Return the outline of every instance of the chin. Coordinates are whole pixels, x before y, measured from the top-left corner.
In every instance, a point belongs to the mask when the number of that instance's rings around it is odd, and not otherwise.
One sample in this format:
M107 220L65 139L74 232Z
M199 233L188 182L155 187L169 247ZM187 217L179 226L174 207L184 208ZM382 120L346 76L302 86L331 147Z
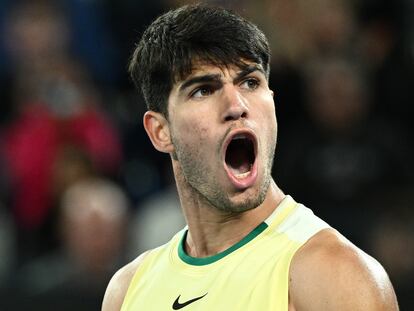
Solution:
M233 195L228 197L228 199L226 203L219 206L216 205L218 209L227 212L237 212L239 213L254 209L255 208L262 204L265 199L270 182L266 182L262 187L256 188L249 188L242 191L238 191Z

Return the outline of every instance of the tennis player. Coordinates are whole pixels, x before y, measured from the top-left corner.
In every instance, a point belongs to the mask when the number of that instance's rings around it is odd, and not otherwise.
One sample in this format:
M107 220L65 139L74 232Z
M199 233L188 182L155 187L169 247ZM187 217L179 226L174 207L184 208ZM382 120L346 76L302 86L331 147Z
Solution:
M135 50L130 65L130 72L135 83L142 91L148 107L143 120L145 129L155 148L170 155L178 191L187 226L164 245L144 253L116 273L108 286L103 303L103 311L230 310L278 311L293 310L345 310L360 311L398 310L395 294L387 274L378 262L351 243L337 231L281 190L272 178L271 173L277 137L277 124L272 90L268 86L270 53L266 37L254 24L224 9L195 5L172 10L158 18L147 28Z

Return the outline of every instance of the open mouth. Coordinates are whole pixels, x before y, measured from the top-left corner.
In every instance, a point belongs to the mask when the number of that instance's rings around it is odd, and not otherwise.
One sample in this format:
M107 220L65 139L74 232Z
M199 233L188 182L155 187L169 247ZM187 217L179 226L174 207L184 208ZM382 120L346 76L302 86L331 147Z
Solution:
M238 178L242 178L248 175L252 168L255 158L254 145L251 137L247 136L243 134L239 134L234 136L228 145L226 151L225 157L225 161L228 167L233 174Z
M238 188L244 188L250 186L255 180L257 173L255 162L256 158L256 138L249 132L239 132L230 138L225 150L225 166L229 177Z

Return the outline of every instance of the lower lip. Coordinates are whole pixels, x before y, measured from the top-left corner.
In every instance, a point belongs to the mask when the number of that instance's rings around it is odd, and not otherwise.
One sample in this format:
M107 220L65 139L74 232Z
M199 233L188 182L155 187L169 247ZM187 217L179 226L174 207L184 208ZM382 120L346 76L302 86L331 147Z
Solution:
M257 161L255 161L248 175L242 178L237 178L225 164L225 168L227 175L232 183L237 189L242 190L243 190L252 186L255 182L257 178Z

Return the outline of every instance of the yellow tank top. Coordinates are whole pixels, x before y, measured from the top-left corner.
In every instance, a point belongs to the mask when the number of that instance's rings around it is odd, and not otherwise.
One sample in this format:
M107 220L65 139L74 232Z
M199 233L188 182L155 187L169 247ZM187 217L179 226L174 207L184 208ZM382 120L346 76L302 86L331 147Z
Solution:
M201 310L205 311L220 310L288 311L288 290L289 268L291 260L296 251L311 237L322 229L329 227L326 223L314 215L311 210L302 205L295 202L290 196L286 196L271 216L240 241L228 249L211 257L201 258L190 257L185 252L183 246L187 230L185 229L176 234L167 244L153 250L146 256L133 277L122 306L121 311L156 311L179 310L188 311Z

